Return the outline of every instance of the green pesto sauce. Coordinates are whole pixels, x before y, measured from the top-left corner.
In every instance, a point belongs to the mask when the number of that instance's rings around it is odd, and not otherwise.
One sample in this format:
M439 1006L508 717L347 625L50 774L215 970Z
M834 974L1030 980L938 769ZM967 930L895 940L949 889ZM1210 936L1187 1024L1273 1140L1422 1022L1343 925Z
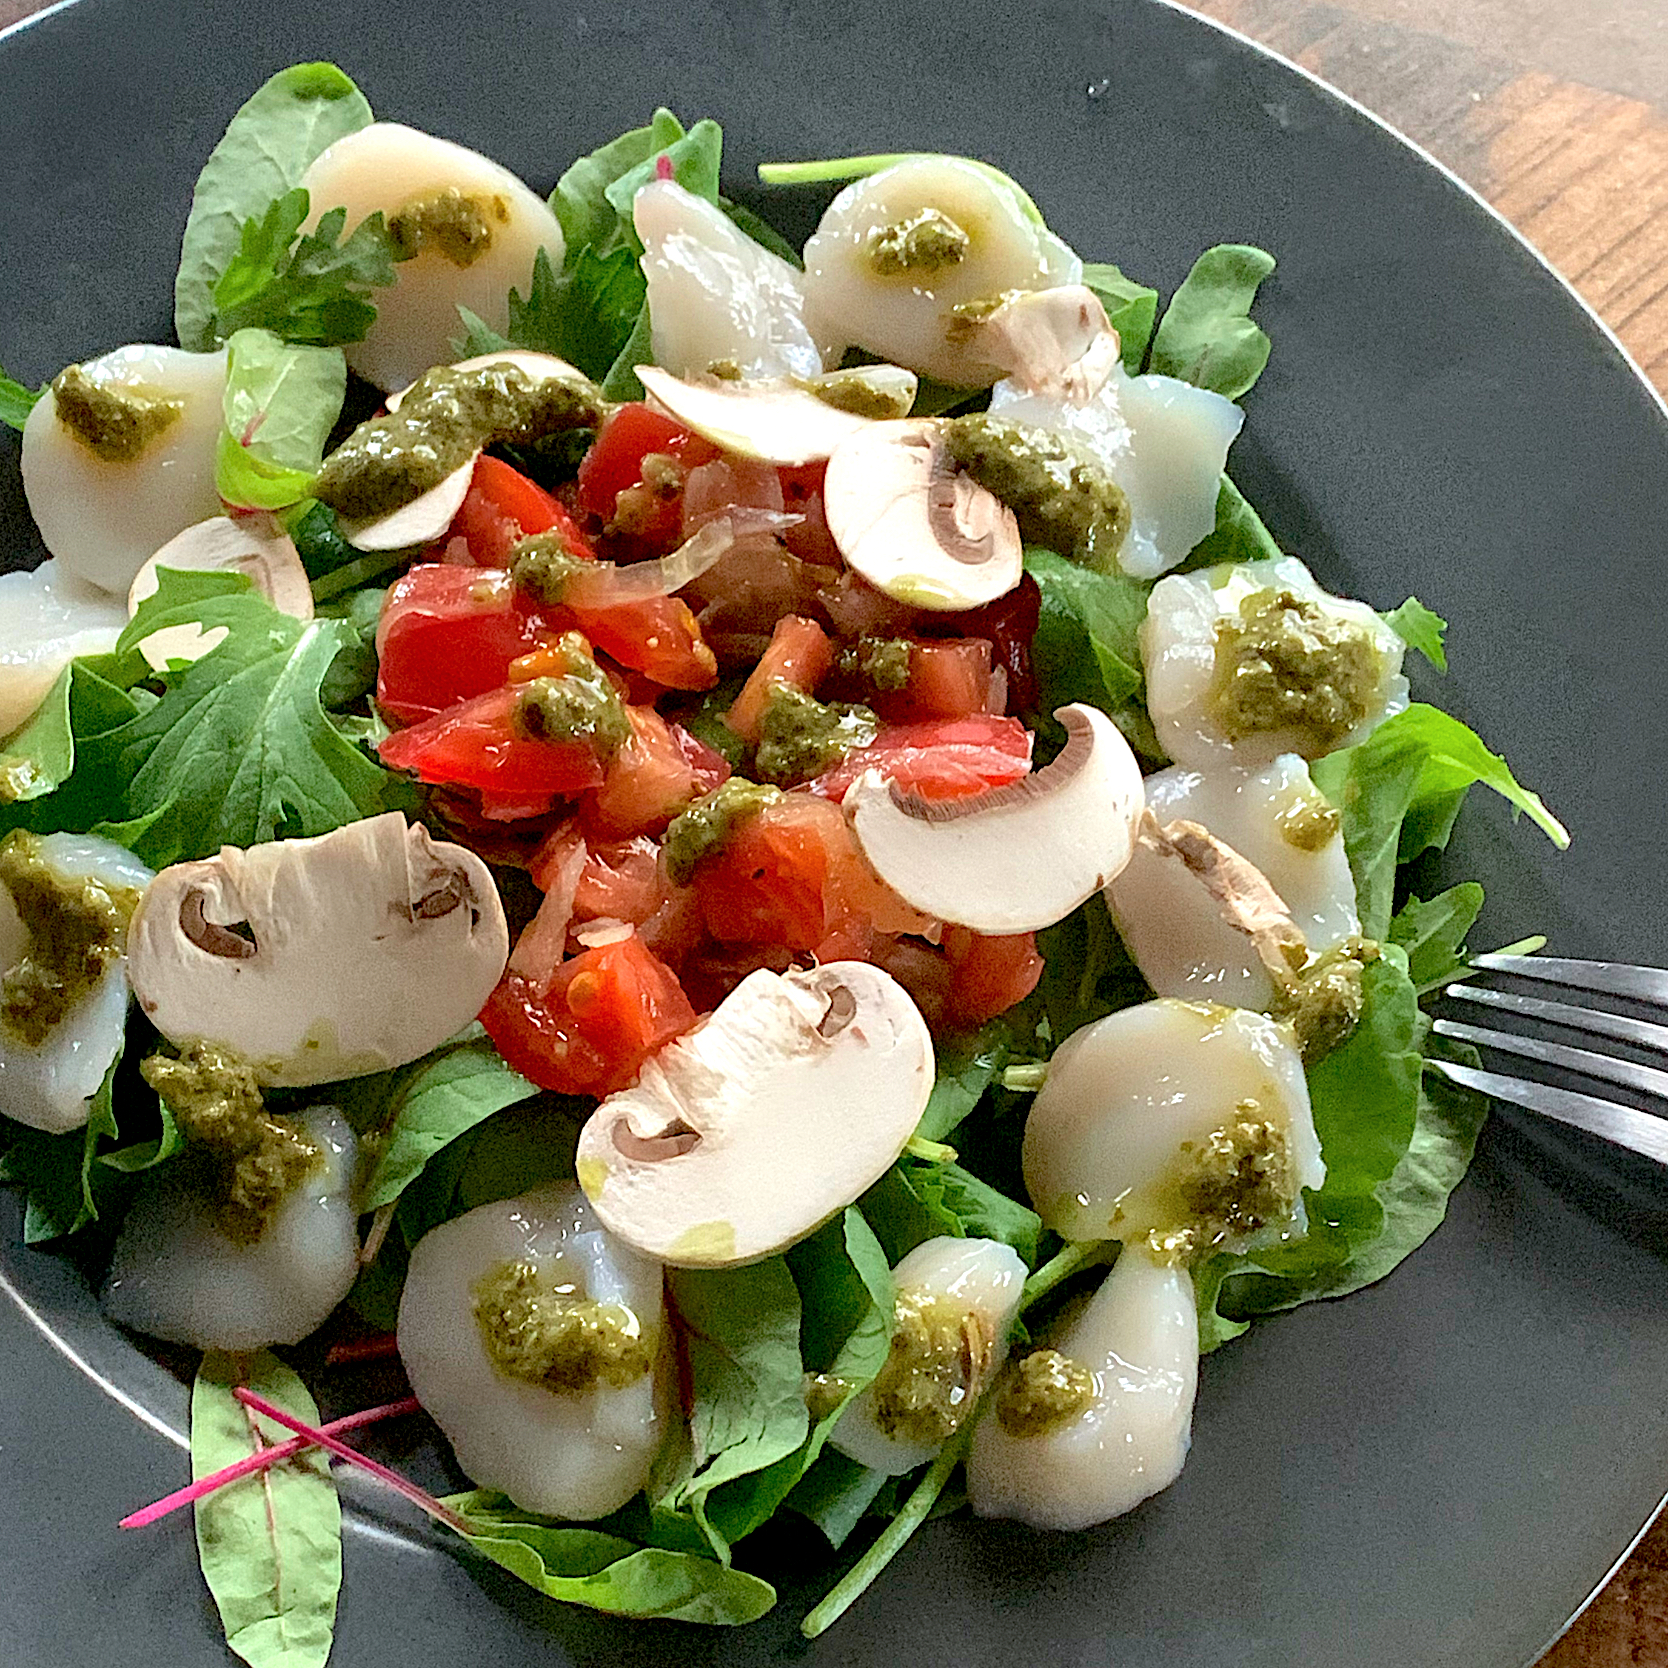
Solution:
M950 217L930 206L909 217L871 231L864 245L864 257L871 272L880 277L929 277L964 262L972 246L969 234Z
M1129 531L1131 515L1127 497L1103 469L1060 437L1034 426L1007 421L984 412L951 419L944 428L947 451L953 461L1011 508L1027 543L1041 544L1097 571L1113 572L1116 556Z
M1027 293L1016 288L957 304L951 308L946 328L946 338L952 345L965 345L976 337L980 327L1004 307Z
M1369 716L1381 689L1383 668L1377 647L1365 626L1333 615L1313 602L1285 590L1265 589L1249 593L1240 604L1237 617L1217 621L1213 674L1209 700L1216 721L1230 741L1261 732L1293 730L1300 740L1297 750L1312 758L1333 748Z
M1341 815L1337 809L1319 796L1304 794L1276 815L1276 824L1283 841L1297 849L1310 853L1321 851L1341 830Z
M560 674L535 678L519 687L512 713L513 727L525 739L554 743L584 742L606 762L633 734L625 706L613 682L590 655L579 633L566 633L557 644L563 668Z
M651 1370L654 1354L634 1312L624 1305L600 1303L578 1297L571 1288L557 1287L529 1263L506 1261L488 1272L474 1287L474 1316L490 1361L500 1373L558 1394L582 1395L605 1383L617 1389L626 1388Z
M911 643L906 639L863 637L857 643L841 650L837 667L844 676L860 679L879 693L898 693L908 686L912 663Z
M1293 1025L1305 1064L1312 1065L1346 1041L1358 1023L1364 1003L1364 967L1379 958L1378 944L1357 936L1315 958L1278 989L1270 1012Z
M820 1421L833 1413L856 1387L856 1382L831 1372L804 1375L803 1396L807 1409L813 1421Z
M772 685L760 726L760 738L756 752L756 773L767 781L785 786L807 781L838 764L850 751L873 743L880 725L876 714L866 706L844 703L825 703L780 680Z
M81 366L73 365L60 372L51 385L57 417L81 443L106 462L132 461L180 418L184 408L180 400L139 388L96 381Z
M28 798L43 778L43 773L36 761L24 756L0 755L0 806L16 803Z
M1092 1403L1095 1393L1094 1374L1083 1364L1050 1348L1033 1350L1010 1370L996 1399L995 1413L1002 1430L1019 1439L1045 1435L1073 1421Z
M490 444L533 445L563 431L596 425L602 410L601 396L592 383L576 378L532 379L511 363L497 362L465 370L442 366L426 372L410 389L397 410L361 423L325 462L314 481L313 494L350 521L381 517L418 497L464 465L476 451Z
M676 886L688 885L699 863L721 851L736 827L782 797L780 789L733 776L710 793L695 801L672 821L664 837L661 850L668 877Z
M386 223L396 261L407 261L426 251L433 251L457 267L466 268L487 253L493 243L493 226L509 224L510 214L507 199L496 194L486 199L465 195L454 187L405 204Z
M978 1315L953 1300L913 1289L896 1294L890 1354L871 1387L876 1425L890 1438L911 1443L940 1444L956 1432L972 1411L989 1368L995 1344Z
M669 454L647 453L640 463L640 481L617 494L614 513L605 531L628 538L647 536L660 526L662 507L682 494L687 473L681 462Z
M583 570L595 571L595 563L573 554L559 532L546 532L521 538L511 549L509 568L513 584L533 600L553 608L563 603L569 581Z
M907 416L914 401L903 387L888 388L877 385L863 373L862 368L854 368L811 378L790 378L792 385L834 409L856 416L882 421L898 419Z
M17 829L0 842L0 885L9 895L27 937L23 956L0 978L0 1028L28 1047L40 1047L74 1005L96 984L124 950L128 925L140 899L140 889L61 875L44 856L41 837Z
M213 1200L217 1225L227 1237L244 1244L257 1242L290 1192L314 1169L322 1156L317 1146L293 1123L267 1112L253 1066L213 1042L191 1043L178 1059L155 1053L141 1062L141 1073L165 1103L181 1133L195 1150L201 1190Z
M1174 1229L1149 1235L1151 1247L1162 1255L1189 1256L1208 1251L1230 1240L1242 1240L1290 1216L1296 1204L1297 1190L1288 1135L1284 1128L1263 1117L1260 1102L1250 1098L1237 1103L1233 1118L1190 1153L1190 1169L1179 1181L1176 1195L1186 1219Z

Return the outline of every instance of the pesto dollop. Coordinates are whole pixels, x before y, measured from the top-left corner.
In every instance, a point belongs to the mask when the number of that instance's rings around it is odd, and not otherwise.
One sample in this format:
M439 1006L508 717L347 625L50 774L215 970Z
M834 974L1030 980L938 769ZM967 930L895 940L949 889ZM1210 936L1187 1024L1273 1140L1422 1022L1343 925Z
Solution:
M606 1384L621 1390L644 1376L653 1366L653 1352L635 1313L625 1305L600 1303L580 1297L574 1287L555 1284L530 1263L506 1261L488 1272L474 1287L474 1316L490 1360L500 1373L558 1394L581 1395Z
M497 362L465 370L443 366L426 372L405 395L397 410L361 423L325 461L314 481L313 494L348 520L381 517L418 497L464 465L476 451L490 444L532 445L568 430L595 426L603 406L596 386L576 378L531 378L510 362Z
M1095 571L1112 572L1132 518L1126 495L1099 465L1062 438L1035 426L1008 421L983 412L952 419L945 425L945 442L949 458L1013 510L1026 543L1041 544Z
M60 372L51 385L57 417L81 443L106 462L127 462L136 458L181 417L184 407L179 399L137 387L103 382L90 377L81 366L73 365Z
M671 454L650 452L644 455L640 464L640 481L617 493L613 515L605 529L607 533L628 538L649 536L660 526L662 506L680 497L688 473L682 463Z
M880 730L877 715L866 706L844 703L825 703L780 680L772 685L760 725L760 736L755 757L757 774L767 781L786 786L810 780L839 763L851 750L871 744Z
M972 244L968 233L951 218L935 208L927 207L913 215L870 232L864 246L864 257L871 272L880 277L924 277L961 264L966 259Z
M213 1202L216 1224L229 1239L246 1244L257 1242L290 1192L314 1169L322 1156L317 1146L294 1124L267 1111L253 1066L233 1053L211 1042L192 1043L177 1059L155 1053L141 1062L140 1072L159 1095L191 1148L199 1191Z
M1233 1240L1242 1240L1292 1215L1298 1197L1287 1129L1263 1116L1262 1104L1250 1098L1238 1102L1232 1119L1189 1153L1190 1165L1177 1184L1177 1200L1184 1220L1168 1231L1155 1231L1147 1237L1153 1250L1165 1256L1194 1256Z
M913 401L903 388L879 386L865 374L861 366L813 377L795 377L789 379L793 386L811 395L826 405L849 414L881 421L907 417Z
M1095 1388L1094 1374L1079 1361L1045 1347L1031 1352L1010 1369L995 1400L995 1413L1001 1428L1011 1436L1022 1438L1045 1435L1074 1421L1094 1400Z
M0 980L0 1028L28 1047L40 1047L64 1017L108 971L125 950L127 929L140 898L140 890L60 873L47 859L41 837L24 830L15 830L0 841L0 886L9 894L27 938L23 954Z
M560 532L552 531L522 538L511 548L509 570L513 584L533 600L550 607L560 606L564 602L568 585L575 575L588 568L593 571L596 564L572 553Z
M886 1436L909 1443L940 1444L956 1432L972 1412L994 1356L995 1341L982 1317L953 1299L909 1288L896 1294L889 1356L872 1385L874 1420Z
M1289 590L1268 588L1249 593L1241 602L1236 616L1217 621L1209 706L1223 733L1232 741L1256 733L1291 730L1298 736L1298 751L1313 758L1336 746L1371 714L1381 692L1384 668L1378 649L1365 625L1338 616Z
M954 345L965 345L976 337L981 326L1003 308L1028 292L1016 289L1011 289L953 305L946 327L946 339Z
M1321 851L1341 830L1341 816L1338 810L1318 794L1302 794L1277 814L1275 822L1282 839L1296 849L1311 853Z
M1271 1014L1293 1025L1305 1065L1313 1065L1348 1039L1359 1021L1364 1003L1364 967L1379 958L1378 944L1356 936L1318 956L1277 987Z
M396 261L405 261L431 250L459 268L468 268L491 248L494 226L508 225L510 218L509 202L497 193L486 199L465 195L454 187L407 203L386 222Z
M838 669L845 677L861 680L879 693L898 693L908 685L911 671L911 645L907 639L866 636L841 650L837 662Z
M819 1421L833 1413L856 1386L855 1382L833 1373L808 1374L804 1375L803 1394L807 1409L813 1421Z
M617 688L589 653L582 635L567 632L556 645L556 657L563 668L558 674L534 678L519 687L511 714L515 731L526 739L554 743L585 742L606 762L632 735L630 721Z
M781 789L732 776L716 789L691 804L672 821L664 837L661 850L668 878L677 886L688 885L699 862L720 852L736 827L782 797Z

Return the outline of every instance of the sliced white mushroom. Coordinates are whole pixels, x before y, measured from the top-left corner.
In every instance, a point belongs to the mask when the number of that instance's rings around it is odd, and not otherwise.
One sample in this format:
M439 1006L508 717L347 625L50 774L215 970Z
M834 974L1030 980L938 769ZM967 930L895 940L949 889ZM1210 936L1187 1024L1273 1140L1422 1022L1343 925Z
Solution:
M849 1458L890 1475L901 1475L928 1461L972 1413L982 1393L1006 1361L1009 1334L1029 1271L1012 1247L990 1239L940 1237L925 1242L906 1254L893 1271L896 1290L892 1350L878 1378L848 1403L828 1440Z
M57 558L49 558L31 571L0 574L0 754L5 751L4 740L29 721L69 661L79 656L110 653L127 621L127 612L119 598L72 575Z
M824 513L831 535L849 567L892 599L926 610L955 612L984 605L1014 589L1023 573L1023 548L1014 513L949 459L941 423L930 418L871 423L839 444L829 458L824 481Z
M1339 816L1312 785L1305 761L1288 753L1257 772L1224 766L1201 771L1176 766L1146 778L1147 807L1161 825L1181 818L1203 826L1247 860L1271 884L1312 954L1319 955L1359 933L1355 888L1344 849ZM1248 934L1228 918L1208 888L1186 867L1140 840L1128 866L1106 889L1111 913L1144 978L1157 994L1257 1009L1267 1009L1275 995L1268 970Z
M314 616L309 578L292 541L272 517L260 514L236 517L216 516L191 526L159 549L140 569L128 592L129 615L158 590L157 568L241 573L279 610L305 622Z
M355 548L370 552L400 550L440 540L454 521L469 491L480 452L478 448L464 463L418 497L383 516L366 521L346 523L342 529L345 540Z
M816 376L823 368L824 356L806 321L802 276L786 261L749 238L718 207L670 180L653 180L639 189L633 201L633 224L644 246L642 268L646 280L654 362L677 377L704 374L718 366L743 377Z
M1119 873L1129 861L1144 802L1139 766L1120 731L1103 712L1075 703L1054 714L1067 731L1067 745L1048 766L1009 785L956 800L927 800L869 770L850 788L845 801L859 845L880 878L907 903L935 919L998 935L1034 930L1060 920Z
M99 837L59 833L37 838L35 849L49 876L79 890L78 883L91 883L85 900L94 932L107 906L115 912L116 926L107 949L96 952L104 970L48 1026L25 1005L12 1015L11 1001L24 999L28 983L16 985L0 1008L0 1113L30 1127L56 1133L84 1126L89 1116L88 1099L97 1092L122 1043L130 995L124 947L126 932L120 921L152 878L152 871L122 847ZM9 983L35 949L34 913L51 902L37 894L23 914L0 876L0 977ZM36 842L34 835L12 835L11 839ZM48 941L65 935L48 929Z
M1087 1405L1056 1425L1033 1434L1015 1435L1004 1425L1002 1392L977 1428L967 1462L969 1504L979 1516L1014 1519L1043 1530L1076 1531L1125 1513L1178 1478L1188 1453L1197 1380L1198 1332L1194 1290L1186 1270L1127 1247L1093 1299L1047 1342L1052 1348L1089 1375Z
M875 424L875 412L852 410L837 402L872 403L881 414L896 419L909 412L917 382L911 373L891 366L865 367L816 379L746 381L681 379L647 364L638 368L638 375L654 403L688 427L730 453L780 466L798 466L827 459L841 442Z
M1199 767L1227 763L1255 769L1288 752L1311 758L1361 741L1381 721L1408 705L1408 683L1401 671L1404 643L1368 604L1326 593L1296 557L1228 565L1167 577L1154 587L1139 637L1146 671L1148 708L1160 743L1178 764ZM1257 638L1265 628L1259 609L1280 625L1291 646L1314 658L1314 668L1286 666L1284 652L1258 665ZM1243 641L1258 709L1239 699L1240 680L1248 675L1234 660L1236 641ZM1256 724L1266 706L1277 706L1281 716Z
M1084 285L1064 285L1048 289L1015 293L982 316L969 319L963 332L980 354L1003 369L1011 383L1027 393L1082 407L1098 394L1120 361L1120 342L1099 297Z
M345 207L349 233L370 214L381 211L399 247L417 251L397 266L395 284L373 292L377 315L362 341L344 348L351 369L384 390L400 389L430 367L451 362L451 339L460 333L458 306L467 307L498 332L508 328L508 294L513 287L527 295L538 250L546 250L553 270L560 272L566 250L560 225L544 201L511 172L476 151L399 124L376 122L336 141L312 162L300 182L310 195L309 231L326 212Z
M1002 369L962 336L955 308L994 300L1011 291L1037 290L1081 281L1081 261L1035 219L1014 188L993 172L961 157L912 156L849 185L834 199L804 249L806 317L817 338L830 348L857 346L944 382L966 386L988 386Z
M294 1118L318 1152L317 1164L276 1207L259 1237L250 1242L228 1236L218 1224L212 1186L189 1149L148 1174L118 1236L103 1297L105 1313L120 1324L150 1336L203 1349L246 1351L272 1344L295 1344L317 1329L347 1294L358 1274L356 1217L351 1198L356 1146L352 1129L336 1108L316 1105Z
M582 1521L602 1516L622 1506L642 1487L666 1432L667 1377L661 1268L605 1232L577 1186L562 1184L477 1208L427 1234L413 1250L399 1310L398 1336L401 1358L414 1393L450 1440L461 1469L479 1486L500 1490L526 1510ZM617 1373L620 1384L599 1376L589 1387L554 1388L502 1369L489 1348L491 1313L483 1304L483 1288L508 1269L523 1270L534 1302L554 1299L608 1306L603 1320L640 1343L646 1370Z
M650 1057L635 1085L607 1097L585 1125L578 1144L577 1176L607 1229L652 1257L679 1267L729 1267L751 1262L791 1246L859 1196L893 1163L913 1132L933 1083L934 1058L930 1034L913 1000L889 975L866 963L836 962L782 976L763 969L750 974L701 1025Z
M134 918L129 941L129 976L145 1014L176 1045L213 1041L251 1063L263 1083L299 1087L387 1069L423 1055L473 1020L504 969L508 953L508 926L489 869L476 855L390 813L315 838L278 841L245 850L225 846L215 858L175 865L157 875Z
M1173 378L1152 374L1131 377L1116 363L1097 394L1085 403L1029 391L1018 380L999 382L992 391L991 413L1078 439L1105 468L1130 501L1131 528L1119 552L1119 565L1130 575L1149 579L1180 563L1214 528L1218 491L1227 453L1244 420L1240 407L1219 395Z
M23 430L22 471L29 505L48 549L76 577L123 598L143 563L172 536L222 509L215 485L215 452L223 426L222 401L227 373L225 352L190 353L174 348L142 344L122 347L63 374L74 375L76 396L60 412L57 394L50 392L32 408Z
M466 372L492 365L510 365L517 369L533 384L553 380L584 381L584 374L567 361L555 355L519 349L512 349L472 357L450 364L450 369L457 372ZM414 384L408 384L388 394L385 403L388 412L396 411Z
M1264 1234L1302 1233L1301 1188L1319 1188L1325 1175L1301 1060L1291 1029L1257 1012L1162 998L1118 1011L1073 1033L1057 1051L1027 1119L1022 1155L1027 1189L1045 1224L1072 1241L1113 1238L1181 1256L1212 1249L1241 1249Z

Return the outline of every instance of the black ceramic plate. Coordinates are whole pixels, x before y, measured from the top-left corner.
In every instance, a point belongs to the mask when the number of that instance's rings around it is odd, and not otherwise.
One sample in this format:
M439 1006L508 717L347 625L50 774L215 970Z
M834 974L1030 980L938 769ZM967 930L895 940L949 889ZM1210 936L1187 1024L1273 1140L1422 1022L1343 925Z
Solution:
M1453 670L1438 696L1511 757L1575 830L1564 858L1487 803L1467 811L1451 864L1491 890L1478 942L1545 930L1561 952L1653 960L1668 946L1668 896L1657 878L1668 734L1660 717L1663 535L1668 526L1668 417L1563 283L1459 185L1361 112L1279 60L1155 0L1016 6L991 0L615 0L594 9L522 0L461 8L436 0L80 0L0 42L0 359L30 380L119 342L167 334L172 270L193 176L233 109L268 72L303 57L334 57L358 78L378 111L482 148L537 184L662 101L725 122L728 187L741 194L760 159L908 148L974 152L1013 172L1076 248L1168 289L1211 241L1255 240L1280 256L1258 310L1276 345L1233 467L1280 537L1335 587L1388 607L1413 591L1450 617ZM446 1555L357 1490L335 1660L343 1668L495 1662L987 1665L1518 1668L1536 1655L1621 1556L1668 1487L1668 1188L1599 1149L1497 1117L1436 1239L1379 1288L1267 1323L1203 1364L1192 1458L1179 1484L1117 1524L1070 1539L953 1519L931 1526L831 1636L802 1648L794 1624L827 1577L805 1580L798 1541L764 1549L784 1602L742 1635L613 1623L545 1604L496 1571ZM183 1387L100 1322L72 1265L16 1248L15 1209L0 1222L11 1302L0 1307L0 1656L22 1664L189 1668L226 1661L184 1521L123 1537L115 1519L182 1480ZM1 443L0 547L13 566L39 553ZM816 204L789 200L802 233Z

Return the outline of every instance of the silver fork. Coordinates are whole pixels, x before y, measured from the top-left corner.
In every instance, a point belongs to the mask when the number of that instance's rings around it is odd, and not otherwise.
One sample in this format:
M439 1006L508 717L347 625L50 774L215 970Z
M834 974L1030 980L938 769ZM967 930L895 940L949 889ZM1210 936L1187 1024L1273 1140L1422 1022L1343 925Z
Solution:
M1439 1019L1433 1028L1441 1036L1636 1091L1661 1108L1660 1116L1568 1088L1432 1059L1430 1065L1455 1082L1583 1130L1668 1166L1668 1070L1582 1047L1571 1046L1503 1030ZM1501 1020L1531 1020L1574 1032L1590 1039L1609 1038L1668 1059L1668 1026L1612 1011L1456 981L1444 988L1446 998L1483 1007ZM1668 1014L1668 970L1596 961L1487 953L1474 959L1475 968L1565 987L1578 994L1617 997Z

